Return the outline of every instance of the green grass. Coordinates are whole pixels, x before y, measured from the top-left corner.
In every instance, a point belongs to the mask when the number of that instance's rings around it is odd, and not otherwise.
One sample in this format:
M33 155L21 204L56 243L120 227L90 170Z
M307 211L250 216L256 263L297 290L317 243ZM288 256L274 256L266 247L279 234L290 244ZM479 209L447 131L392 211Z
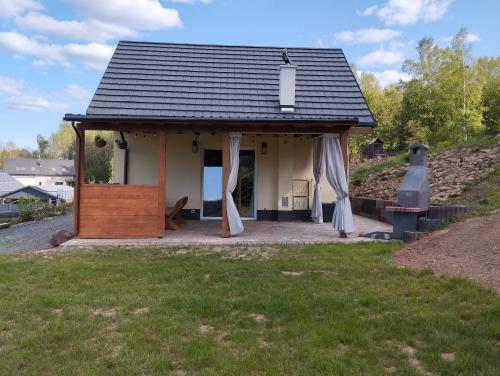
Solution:
M170 374L239 375L255 374L316 375L382 375L389 368L399 375L419 375L402 349L409 345L416 350L415 356L425 370L442 375L497 375L500 368L500 298L493 292L462 279L433 276L430 272L414 273L394 266L391 254L402 245L397 242L350 245L326 245L284 249L268 258L258 257L243 259L228 258L236 248L221 252L148 249L80 251L40 254L0 256L0 374L59 375L92 375L96 374L131 375ZM450 363L441 359L441 353L455 353L456 359ZM296 272L300 275L284 275L282 271Z
M494 170L481 179L477 179L467 184L462 194L458 197L449 199L447 203L451 204L470 205L474 206L478 209L471 215L486 215L496 210L500 209L500 166L497 166Z
M404 163L408 154L409 153L405 152L403 153L385 158L384 160L379 162L371 163L366 167L362 167L358 169L353 173L351 177L351 181L355 184L361 181L369 176L380 173L387 169L397 166Z
M435 153L444 151L449 150L459 150L467 148L474 149L489 149L494 147L500 143L500 137L496 137L493 135L482 134L468 139L454 144L444 144L430 148L430 153Z

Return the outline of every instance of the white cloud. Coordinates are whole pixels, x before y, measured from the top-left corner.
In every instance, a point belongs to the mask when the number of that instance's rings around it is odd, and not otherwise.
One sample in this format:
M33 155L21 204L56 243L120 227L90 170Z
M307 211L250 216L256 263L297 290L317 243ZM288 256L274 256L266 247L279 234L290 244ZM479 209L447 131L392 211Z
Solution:
M50 101L43 97L40 96L24 95L7 98L4 102L6 107L10 109L18 110L23 111L32 111L55 110L60 110L66 108L66 105L58 101Z
M363 16L369 16L375 13L378 8L377 6L371 6L361 11L357 11L357 14Z
M394 51L386 51L382 49L379 49L368 54L362 57L358 60L358 64L361 66L389 65L394 65L400 63L404 60L402 53Z
M24 81L9 77L0 77L0 84L2 89L0 93L5 95L3 103L6 108L22 111L52 111L66 109L70 107L83 109L90 102L91 94L88 90L76 84L69 84L60 91L44 93L34 89L26 89Z
M30 12L23 16L19 16L15 18L16 25L21 29L33 31L39 33L59 36L70 39L84 40L98 42L103 42L107 40L125 36L137 36L137 32L127 27L107 23L96 20L82 21L65 21L57 20L49 16L36 12Z
M465 42L469 43L473 43L481 40L479 34L473 33L467 33L466 37L465 38ZM454 37L453 35L449 36L446 36L438 39L444 42L449 42L453 41Z
M182 22L176 10L164 7L158 0L108 0L101 2L82 0L72 0L77 6L84 17L82 21L72 20L59 20L36 11L31 11L26 14L18 15L15 19L16 24L20 29L32 31L39 33L59 36L64 38L90 41L95 42L101 42L122 37L136 37L139 30L151 31L182 27ZM202 0L206 2L210 0Z
M366 29L362 29L355 31L345 31L333 34L336 39L347 43L358 44L379 43L391 40L401 35L401 31L389 29L368 28Z
M379 8L372 6L359 13L360 14L365 16L375 14L387 25L407 25L414 24L421 21L426 22L430 22L438 20L445 14L453 0L388 0L386 4Z
M465 40L467 41L465 42L471 43L475 42L480 41L480 36L478 34L472 33L468 33Z
M188 4L192 5L197 3L198 2L199 2L206 5L210 4L215 0L169 0L170 2L175 3Z
M105 68L114 51L114 47L109 45L96 43L82 44L77 44L73 43L64 45L41 43L22 34L11 32L0 32L0 49L8 50L17 55L24 56L33 56L37 58L34 62L34 66L40 66L58 64L69 67L75 60L88 67L96 69L101 69Z
M114 51L115 47L104 44L94 43L84 45L80 44L71 44L60 46L62 53L66 59L70 62L75 58L85 65L91 68L98 69L104 69L107 65Z
M315 47L318 48L323 48L325 47L325 43L323 39L324 38L318 37L315 42Z
M159 30L184 26L178 14L177 10L165 7L157 0L108 0L104 1L74 0L73 1L89 19L93 19L112 24L134 29L147 30Z
M405 73L395 70L383 70L385 71L375 72L377 71L368 72L373 74L377 79L383 87L385 87L391 84L399 82L400 80L404 81L408 81L412 78L409 74Z
M15 78L4 76L0 76L0 94L12 95L16 95L19 94L24 86L24 82L21 80Z
M86 89L77 84L68 84L63 90L63 92L64 96L75 99L76 100L85 100L90 99L90 98L92 94Z
M38 1L34 0L0 0L0 17L4 17L8 18L17 16L27 11L31 11L40 10L44 8Z

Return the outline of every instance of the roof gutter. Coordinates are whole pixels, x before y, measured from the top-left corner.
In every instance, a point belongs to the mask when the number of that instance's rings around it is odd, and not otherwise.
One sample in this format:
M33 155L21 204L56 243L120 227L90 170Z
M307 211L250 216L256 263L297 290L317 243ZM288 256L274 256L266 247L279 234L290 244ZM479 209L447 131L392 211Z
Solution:
M110 121L139 122L176 123L196 122L197 123L219 122L230 123L271 123L275 122L286 123L300 123L323 124L346 124L354 126L373 128L376 125L369 123L359 123L359 119L355 117L337 118L281 118L225 118L213 117L209 118L191 117L159 117L151 116L139 117L123 116L119 115L115 116L88 115L74 114L66 114L62 120L76 122L95 121Z

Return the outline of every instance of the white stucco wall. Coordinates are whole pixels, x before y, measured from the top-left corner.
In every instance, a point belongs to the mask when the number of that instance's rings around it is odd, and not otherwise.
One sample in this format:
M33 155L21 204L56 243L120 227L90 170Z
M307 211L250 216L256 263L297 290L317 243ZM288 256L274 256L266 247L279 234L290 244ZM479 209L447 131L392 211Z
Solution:
M312 141L312 136L302 136L294 139L293 163L294 167L293 179L307 179L309 182L309 206L311 205L313 196L314 184L314 177L312 167L313 162ZM332 188L326 180L325 174L324 173L320 181L321 194L323 203L331 203L336 200L336 195Z
M125 137L128 143L129 162L128 173L128 183L140 185L142 184L149 185L154 185L158 184L158 164L159 144L158 139L155 134L138 132L125 133ZM124 169L125 150L118 148L114 143L113 154L113 170L112 183L123 183L124 173ZM119 133L115 131L114 139L120 139Z
M309 204L312 200L313 186L311 137L247 135L242 138L242 147L256 150L257 198L257 210L293 210L293 179L309 179L310 195ZM185 209L199 209L201 205L201 183L203 148L220 148L222 144L222 136L218 135L203 134L198 136L199 148L198 153L192 153L191 146L194 138L194 134L168 134L166 150L166 198L167 206L172 206L181 197L187 195L189 199ZM153 134L129 133L125 135L129 145L129 184L157 184L158 164L158 138ZM123 183L124 150L118 149L115 144L113 163L113 183ZM335 200L335 194L324 178L321 183L323 202L330 203ZM261 145L264 141L268 144L268 152L264 156L261 152ZM284 196L288 197L288 207L282 207L282 200ZM120 138L117 132L116 138Z
M54 185L57 183L63 183L63 185L69 185L68 182L73 182L73 177L69 176L59 176L29 175L10 175L22 184L26 186L31 185Z

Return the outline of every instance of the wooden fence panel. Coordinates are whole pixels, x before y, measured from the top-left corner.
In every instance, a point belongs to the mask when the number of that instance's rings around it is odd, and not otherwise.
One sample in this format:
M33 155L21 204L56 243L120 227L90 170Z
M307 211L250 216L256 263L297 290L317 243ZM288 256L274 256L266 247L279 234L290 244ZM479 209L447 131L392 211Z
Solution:
M160 190L158 186L134 185L82 185L80 189L80 228L79 237L84 238L123 238L154 237L163 236L164 228L160 229L158 223L163 221L159 214L158 208Z

